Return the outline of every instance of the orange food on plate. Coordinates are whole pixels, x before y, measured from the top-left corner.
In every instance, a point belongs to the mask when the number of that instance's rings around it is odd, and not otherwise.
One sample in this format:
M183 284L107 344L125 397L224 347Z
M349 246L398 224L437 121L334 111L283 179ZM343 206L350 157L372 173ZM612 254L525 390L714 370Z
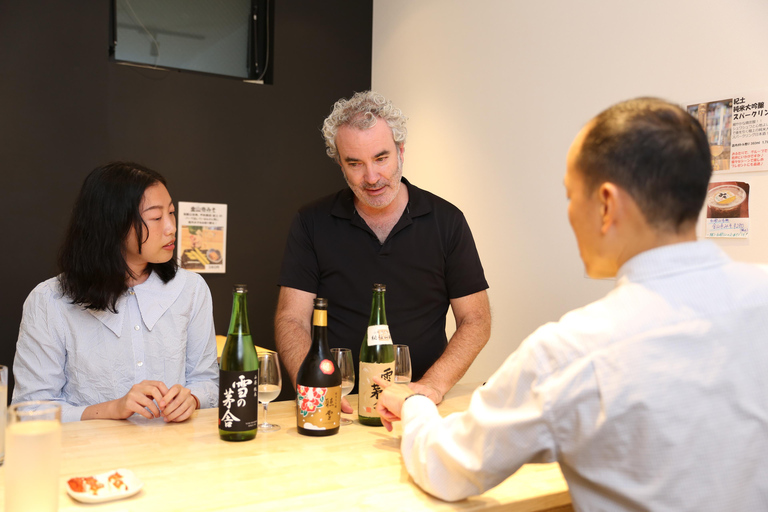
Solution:
M87 477L75 477L68 480L68 484L71 489L76 492L90 492L95 495L98 495L99 490L103 488L104 484L99 483L97 479L92 476Z
M128 486L123 482L122 477L117 471L111 475L108 478L110 485L119 490L123 490L128 491Z
M68 484L71 489L75 492L85 492L84 485L84 479L80 477L76 477L68 480Z

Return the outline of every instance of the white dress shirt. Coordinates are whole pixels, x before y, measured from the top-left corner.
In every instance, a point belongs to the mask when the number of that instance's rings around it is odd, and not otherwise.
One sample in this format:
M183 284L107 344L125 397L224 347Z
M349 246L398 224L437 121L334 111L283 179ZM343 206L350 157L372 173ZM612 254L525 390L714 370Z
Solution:
M403 424L402 453L408 472L427 492L450 501L481 493L503 481L525 463L559 461L577 510L730 511L768 510L768 267L733 262L712 242L691 242L662 247L636 255L621 268L615 289L599 301L567 314L557 323L545 324L527 338L485 385L475 390L468 410L442 419L429 399L417 396L406 400L402 412Z
M52 278L38 285L25 301L13 369L15 381L13 402L32 400L54 400L62 403L62 421L78 421L87 406L119 398L127 394L133 385L147 379L162 381L169 387L178 383L189 389L199 399L201 408L217 406L218 400L218 368L210 291L201 276L180 268L174 278L166 284L153 272L145 282L130 289L117 300L117 312L88 310L72 304L70 298L63 295L57 278Z

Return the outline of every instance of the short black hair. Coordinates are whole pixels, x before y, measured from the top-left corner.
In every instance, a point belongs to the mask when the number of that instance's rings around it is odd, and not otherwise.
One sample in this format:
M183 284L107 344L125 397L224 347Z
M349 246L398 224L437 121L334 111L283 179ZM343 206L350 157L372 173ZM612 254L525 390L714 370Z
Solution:
M133 226L137 237L140 252L146 227L139 210L146 188L159 183L167 186L164 177L155 171L132 162L113 162L93 170L86 178L74 205L69 225L58 258L60 274L59 281L63 291L73 302L88 309L116 311L116 302L127 289L127 277L132 274L125 260L125 241ZM159 264L148 263L147 272L155 271L165 284L175 276L177 269L175 257L166 262Z
M613 105L594 118L590 123L575 165L584 177L587 187L592 190L604 182L611 182L625 189L635 201L649 224L657 228L678 230L685 224L696 221L703 205L712 171L711 154L706 135L698 120L679 107L658 98L637 98Z

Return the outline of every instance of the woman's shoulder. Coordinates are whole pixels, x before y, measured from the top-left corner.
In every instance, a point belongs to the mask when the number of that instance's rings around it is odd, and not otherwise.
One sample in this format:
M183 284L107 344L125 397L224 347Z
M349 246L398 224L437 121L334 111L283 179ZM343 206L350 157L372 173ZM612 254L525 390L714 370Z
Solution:
M183 285L185 286L197 288L208 288L207 282L205 280L199 273L184 269L179 268L173 280L180 280Z
M202 300L206 300L203 298L210 295L210 290L206 281L201 275L195 272L179 268L172 281L168 283L174 287L178 292L178 296L185 296L196 302Z
M32 298L40 300L40 299L51 300L60 300L64 296L59 278L59 276L55 276L44 281L35 286L28 296L28 300Z
M24 307L25 315L33 314L34 315L47 315L49 311L58 310L65 310L72 307L70 298L66 297L62 289L58 276L48 279L38 284L28 295L24 303Z

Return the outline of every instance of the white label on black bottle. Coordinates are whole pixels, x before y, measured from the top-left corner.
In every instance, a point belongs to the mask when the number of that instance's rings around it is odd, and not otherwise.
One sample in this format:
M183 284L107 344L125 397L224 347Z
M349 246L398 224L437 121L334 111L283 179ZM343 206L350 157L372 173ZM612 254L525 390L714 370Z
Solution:
M372 325L368 327L367 334L367 340L368 346L373 346L387 344L392 344L391 336L388 325Z
M231 432L239 432L257 429L258 419L258 370L250 371L232 371L220 370L219 385L219 429Z

